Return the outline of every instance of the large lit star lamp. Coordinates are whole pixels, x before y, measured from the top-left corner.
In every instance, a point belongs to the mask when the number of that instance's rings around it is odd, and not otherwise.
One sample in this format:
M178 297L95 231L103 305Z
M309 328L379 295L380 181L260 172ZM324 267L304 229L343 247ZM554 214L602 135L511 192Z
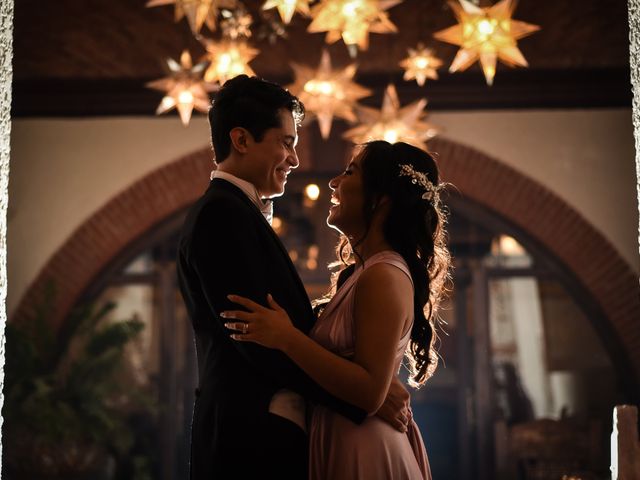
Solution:
M339 117L351 122L357 121L354 109L357 100L370 95L372 91L359 85L352 81L357 68L355 64L351 64L342 69L332 69L330 54L325 50L322 54L319 66L315 69L303 65L291 64L295 74L295 82L288 87L294 95L298 96L305 106L306 110L312 113L317 118L322 137L326 139L329 137L334 116Z
M312 33L319 32L327 32L324 42L331 44L342 38L352 56L358 47L365 51L368 47L368 32L381 33L397 32L396 26L390 21L386 10L400 3L403 0L322 0L312 8L311 13L313 20L307 30Z
M490 7L481 8L465 0L459 0L459 3L451 1L449 4L453 10L459 24L435 33L434 37L439 40L461 46L449 69L450 72L463 71L479 60L483 70L487 84L492 85L498 59L509 66L518 66L527 67L528 63L519 49L516 41L540 29L539 26L511 19L517 0L502 0Z
M179 63L172 59L166 61L171 75L164 78L146 83L147 87L166 93L156 110L157 116L176 108L184 126L188 126L193 109L206 113L210 105L209 93L218 89L218 85L204 81L202 76L206 63L200 63L194 66L189 52L185 50L182 54Z
M426 114L424 110L428 101L423 98L401 108L394 84L390 84L386 89L381 110L362 106L358 106L358 115L361 121L360 125L345 132L344 137L357 144L375 140L385 140L391 143L402 141L427 151L427 141L438 133L438 128L424 121Z
M146 5L148 7L153 7L172 4L175 4L175 22L179 21L186 16L193 34L198 34L202 27L205 23L212 32L216 29L216 22L219 10L222 8L234 9L237 5L237 0L149 0Z

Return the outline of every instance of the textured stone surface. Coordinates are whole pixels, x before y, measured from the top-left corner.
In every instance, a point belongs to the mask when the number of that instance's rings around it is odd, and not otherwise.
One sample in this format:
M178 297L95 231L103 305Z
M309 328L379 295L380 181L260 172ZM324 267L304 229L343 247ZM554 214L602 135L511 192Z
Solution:
M628 4L629 12L630 42L630 52L631 82L633 94L633 120L636 151L636 168L638 195L638 203L640 212L640 0L629 0ZM639 226L639 249L640 247L640 224Z
M6 249L6 238L8 191L10 147L10 113L11 101L13 32L12 28L13 16L13 0L1 0L0 5L0 78L1 85L0 92L0 305L3 305L0 309L0 410L3 403L2 389L4 382L4 326L6 322L6 315L5 302L7 290ZM0 416L0 428L3 420ZM0 439L0 449L2 444Z

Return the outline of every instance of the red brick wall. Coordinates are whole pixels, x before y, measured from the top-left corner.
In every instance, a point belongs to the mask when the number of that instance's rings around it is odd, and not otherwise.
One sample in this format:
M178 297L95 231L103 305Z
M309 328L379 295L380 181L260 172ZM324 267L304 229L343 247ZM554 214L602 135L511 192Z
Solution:
M533 237L580 279L585 289L602 308L625 347L635 372L640 372L640 293L638 277L607 240L578 213L545 187L511 168L473 149L437 138L429 146L439 153L443 178L457 186L462 195L494 211ZM45 266L22 299L12 320L26 317L40 297L47 279L53 279L57 288L57 305L55 317L58 323L72 307L84 290L121 250L157 223L193 202L205 188L209 178L211 153L206 149L182 158L150 174L113 198L76 230Z

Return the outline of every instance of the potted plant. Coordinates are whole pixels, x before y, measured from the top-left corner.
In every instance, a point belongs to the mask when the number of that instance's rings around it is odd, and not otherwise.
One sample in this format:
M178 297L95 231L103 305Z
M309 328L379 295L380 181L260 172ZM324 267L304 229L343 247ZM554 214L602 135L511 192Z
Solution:
M130 448L133 438L121 406L123 399L131 399L135 392L118 382L117 373L122 363L124 347L143 329L143 323L135 318L114 322L105 322L105 317L116 305L109 303L99 308L89 305L76 309L67 319L59 330L55 331L48 320L53 304L53 289L49 288L42 303L30 320L17 324L9 323L6 328L6 354L3 415L4 419L4 471L13 479L92 479L109 478L109 455L122 455ZM137 400L144 399L144 395L139 394Z

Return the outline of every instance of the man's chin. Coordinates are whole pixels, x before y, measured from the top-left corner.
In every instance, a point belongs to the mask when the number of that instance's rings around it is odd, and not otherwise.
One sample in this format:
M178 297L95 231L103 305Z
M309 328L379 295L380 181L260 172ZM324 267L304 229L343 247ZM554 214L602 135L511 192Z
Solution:
M282 196L285 192L284 184L281 188L276 190L276 189L269 194L264 197L268 199L273 199Z

